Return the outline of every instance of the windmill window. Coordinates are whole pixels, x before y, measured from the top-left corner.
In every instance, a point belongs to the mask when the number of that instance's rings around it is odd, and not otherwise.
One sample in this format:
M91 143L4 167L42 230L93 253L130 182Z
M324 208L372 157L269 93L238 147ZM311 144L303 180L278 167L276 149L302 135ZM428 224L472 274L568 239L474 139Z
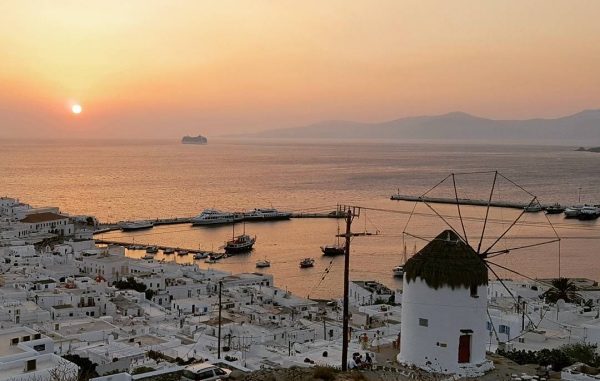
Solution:
M420 318L419 319L419 326L428 327L428 319Z
M471 285L470 288L470 296L476 298L478 298L478 289L477 285Z
M510 327L506 325L499 325L499 333L503 333L509 335L510 335Z

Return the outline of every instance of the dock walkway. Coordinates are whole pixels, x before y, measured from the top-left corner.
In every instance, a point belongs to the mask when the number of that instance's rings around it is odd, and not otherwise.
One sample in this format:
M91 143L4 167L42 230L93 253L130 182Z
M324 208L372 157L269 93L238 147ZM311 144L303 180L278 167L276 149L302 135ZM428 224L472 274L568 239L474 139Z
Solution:
M395 194L390 197L391 200L402 201L421 202L447 204L457 204L457 198L426 197L396 194ZM498 207L518 209L523 209L529 205L529 203L525 203L509 201L492 200L489 204L494 207ZM488 206L488 201L482 200L458 198L458 202L461 205L484 206ZM549 206L549 204L540 204L543 210Z

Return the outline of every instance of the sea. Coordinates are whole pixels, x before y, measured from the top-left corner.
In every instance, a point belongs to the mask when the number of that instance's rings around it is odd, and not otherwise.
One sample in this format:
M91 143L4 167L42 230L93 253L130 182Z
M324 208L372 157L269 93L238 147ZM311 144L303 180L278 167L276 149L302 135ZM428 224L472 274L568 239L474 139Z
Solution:
M421 195L494 200L528 202L535 199L543 203L600 203L600 154L574 151L576 147L523 145L461 144L435 142L288 140L211 140L208 145L183 145L176 141L149 140L131 141L34 141L0 140L0 195L14 197L36 206L59 206L64 213L95 215L101 222L195 216L208 207L231 212L270 207L297 212L326 212L341 207L356 207L357 216L353 219L350 263L352 280L376 280L395 290L401 287L402 280L392 276L392 268L402 263L435 237L452 228L481 252L488 252L492 278L543 278L560 276L600 278L600 221L581 221L540 213L523 213L516 209L430 204L389 200L392 194ZM259 270L274 275L276 285L303 297L320 298L339 298L343 289L343 257L323 257L319 246L335 243L338 230L345 231L345 221L329 218L300 218L287 221L259 222L217 227L193 227L189 225L158 226L146 231L127 233L118 231L102 234L101 238L127 242L219 251L228 238L243 231L258 238L253 252L224 259L214 265L196 261L197 266L235 273L259 271L255 266L256 260L269 259L272 267ZM186 263L194 262L193 257L166 256L160 253L155 258ZM315 258L315 267L299 269L302 258ZM127 249L127 256L139 258L146 252Z

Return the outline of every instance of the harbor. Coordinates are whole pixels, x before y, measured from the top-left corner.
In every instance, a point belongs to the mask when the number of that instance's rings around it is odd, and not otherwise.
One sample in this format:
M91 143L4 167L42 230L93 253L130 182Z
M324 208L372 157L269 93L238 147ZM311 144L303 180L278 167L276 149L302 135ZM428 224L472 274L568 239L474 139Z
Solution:
M523 202L499 200L493 200L489 201L485 200L468 199L462 198L448 198L438 197L418 196L410 195L394 194L389 198L392 200L398 201L421 202L443 204L453 204L477 206L486 206L517 209L524 209L532 205L528 202ZM539 204L543 210L553 205L554 204ZM538 203L534 204L538 206Z

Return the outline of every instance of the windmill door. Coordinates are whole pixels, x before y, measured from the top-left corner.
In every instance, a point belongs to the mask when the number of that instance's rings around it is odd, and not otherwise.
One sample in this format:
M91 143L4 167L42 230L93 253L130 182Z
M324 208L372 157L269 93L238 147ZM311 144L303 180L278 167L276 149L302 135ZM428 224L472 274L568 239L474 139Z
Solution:
M470 362L471 352L471 335L462 334L459 338L458 364L459 363L468 363Z

